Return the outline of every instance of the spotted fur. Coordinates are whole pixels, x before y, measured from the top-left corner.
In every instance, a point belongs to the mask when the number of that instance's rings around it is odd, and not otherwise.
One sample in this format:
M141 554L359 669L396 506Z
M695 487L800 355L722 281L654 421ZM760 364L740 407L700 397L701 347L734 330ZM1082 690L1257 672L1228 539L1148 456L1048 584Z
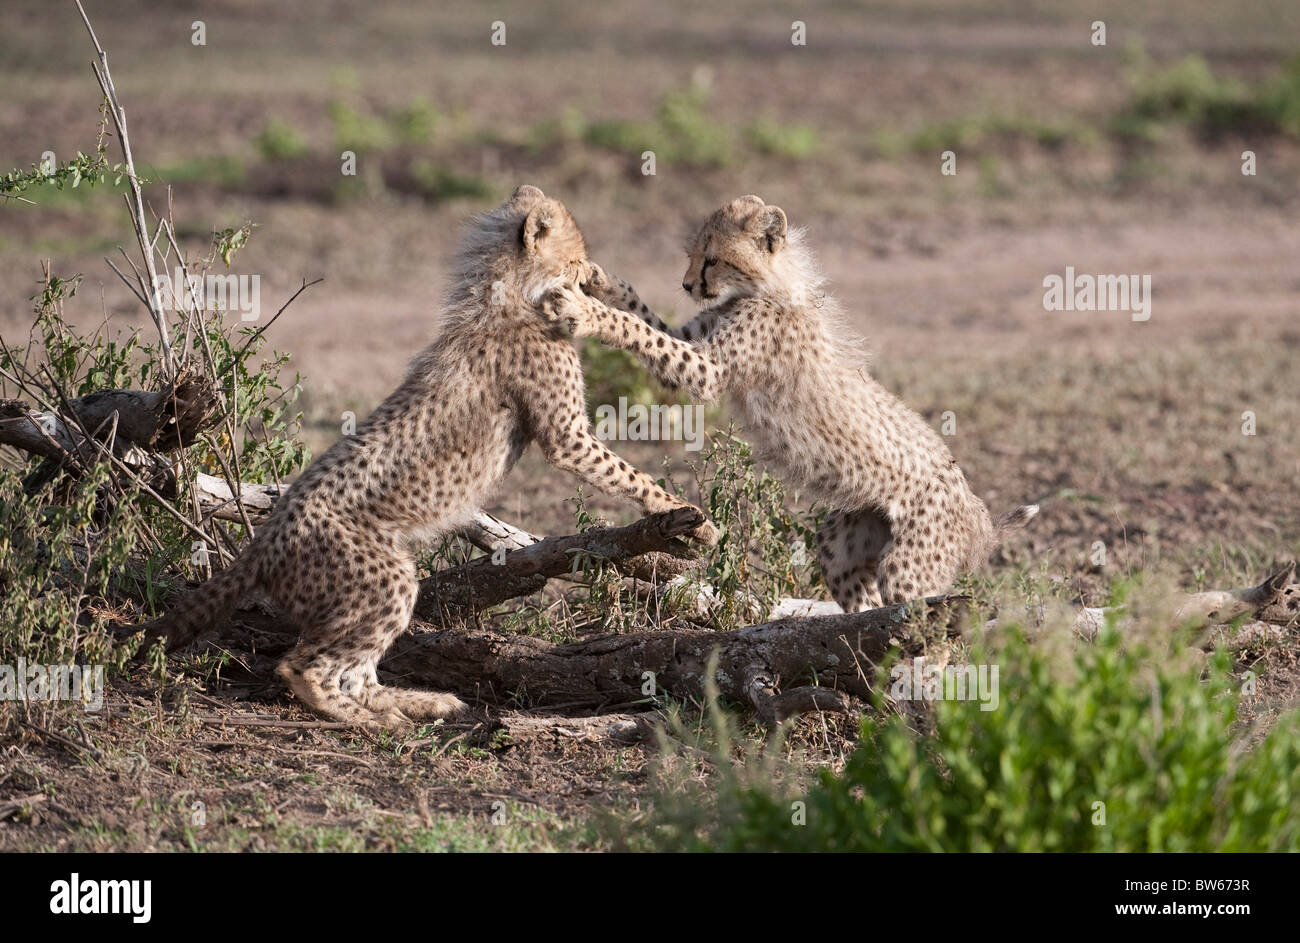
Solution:
M580 360L570 340L539 316L556 284L578 285L592 271L582 233L563 204L526 185L505 204L471 222L458 253L438 338L412 360L402 383L360 426L313 462L293 484L237 562L189 595L149 629L178 645L227 614L240 596L260 587L302 631L296 647L282 661L277 671L303 703L323 716L371 728L407 726L411 720L446 716L464 707L454 695L380 685L375 668L396 637L408 627L419 587L411 542L443 535L467 521L504 477L530 442L537 442L550 462L602 491L637 501L650 513L686 505L610 451L589 429ZM705 543L716 541L716 531L706 522L695 536Z
M1023 506L995 524L982 501L972 491L942 438L919 416L867 374L860 340L844 326L837 304L826 292L799 230L789 230L784 211L747 195L715 211L690 242L683 288L703 307L694 320L675 330L651 312L626 282L596 270L582 294L562 289L548 312L574 330L636 353L660 381L707 400L726 395L744 417L758 457L777 469L787 481L833 507L817 534L821 569L833 596L845 611L858 611L947 591L961 571L979 567L1005 531L1025 524L1038 508Z

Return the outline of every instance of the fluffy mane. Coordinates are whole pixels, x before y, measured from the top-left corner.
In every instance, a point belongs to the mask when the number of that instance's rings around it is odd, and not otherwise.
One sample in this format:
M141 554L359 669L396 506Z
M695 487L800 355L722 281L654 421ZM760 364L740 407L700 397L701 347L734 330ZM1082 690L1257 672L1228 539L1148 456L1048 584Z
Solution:
M492 210L472 216L462 225L460 236L447 278L441 322L443 328L460 324L480 313L493 283L508 276L518 251L519 235L527 212L513 202L507 202Z
M839 302L826 289L828 281L806 243L806 228L788 228L785 249L778 255L775 268L779 284L790 287L792 295L797 294L797 286L803 287L803 304L813 307L838 360L846 367L853 369L866 366L869 356L866 339L849 325Z

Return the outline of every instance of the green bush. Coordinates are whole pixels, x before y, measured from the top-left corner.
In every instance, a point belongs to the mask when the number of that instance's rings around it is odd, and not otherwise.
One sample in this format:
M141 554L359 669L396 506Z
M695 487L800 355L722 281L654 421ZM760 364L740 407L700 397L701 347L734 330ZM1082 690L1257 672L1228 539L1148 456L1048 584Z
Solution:
M1183 123L1208 136L1229 133L1259 133L1300 137L1300 56L1292 60L1276 74L1261 83L1253 85L1217 77L1202 56L1190 55L1162 69L1152 69L1141 56L1131 72L1132 97L1125 108L1112 119L1112 132L1121 137L1152 140L1158 137L1158 126L1163 123Z
M491 184L483 178L473 174L459 174L442 165L424 158L417 158L411 161L410 168L411 177L419 191L427 198L438 201L459 198L485 199L493 194L494 190Z
M1107 629L1094 644L1082 644L1068 657L1053 657L1042 638L1030 645L1017 630L997 652L974 653L970 661L1000 664L1001 698L997 709L985 712L976 701L936 701L933 732L918 734L899 714L876 713L863 720L860 742L839 772L824 770L805 793L773 787L773 770L734 769L724 760L716 803L701 803L695 795L665 794L648 837L656 846L722 851L1300 851L1300 818L1293 813L1300 788L1300 725L1296 713L1283 718L1262 741L1249 748L1234 727L1238 697L1227 654L1217 654L1204 672L1199 662L1139 643L1126 645L1114 629ZM806 824L795 824L798 802L805 803Z
M1294 138L1300 138L1300 56L1296 56L1278 75L1265 84L1259 95L1261 109L1276 125L1279 131Z
M397 139L402 143L410 145L426 144L432 139L438 118L436 110L427 100L420 98L412 99L407 105L392 110L388 117L389 125Z
M1202 120L1211 110L1220 109L1243 98L1244 90L1238 83L1216 79L1205 59L1196 55L1190 55L1164 69L1142 73L1136 79L1130 110L1138 116L1150 119L1192 122Z
M638 154L646 150L654 151L659 160L671 163L677 162L698 167L724 167L734 160L734 135L731 129L710 116L707 109L709 94L704 84L694 80L688 87L667 92L662 99L654 121L605 120L590 123L585 127L584 138L589 145L618 151Z
M307 147L296 131L286 122L278 118L272 118L263 128L256 138L254 143L263 159L275 161L296 159L306 153Z
M361 110L347 101L336 99L329 102L327 109L333 125L333 142L336 151L350 150L357 153L385 151L394 145L396 137L394 131L383 117Z
M747 126L746 133L751 145L764 154L794 159L806 158L814 154L818 147L818 137L815 129L807 125L787 124L768 118L762 118Z
M13 664L20 656L29 662L121 665L131 652L114 644L107 627L115 620L134 621L141 609L155 614L181 576L202 575L193 535L130 478L92 452L79 457L84 466L77 475L63 475L35 460L0 467L0 664ZM264 341L252 328L210 314L188 335L190 366L200 364L233 407L229 418L177 456L185 469L220 475L228 468L243 482L266 482L289 477L309 459L309 452L294 436L300 416L291 409L301 388L278 379L288 358L276 355L251 366ZM0 396L39 392L51 405L110 388L159 389L165 382L158 346L144 343L138 328L112 335L79 331L64 320L63 304L75 295L81 276L66 279L50 274L34 299L36 315L29 346L0 348L0 367L8 377L25 378L18 390L0 382ZM208 264L235 251L251 227L215 233ZM173 339L188 336L180 315L170 327ZM173 508L188 508L184 492L173 501ZM241 536L241 526L227 528L232 540Z
M719 167L728 165L732 159L732 143L730 131L707 114L709 95L704 85L694 82L685 89L671 91L665 95L658 112L658 122L670 144L669 157L691 165Z
M757 468L751 445L729 431L715 433L698 461L692 465L701 497L702 507L721 532L719 542L708 555L702 580L716 593L715 623L722 629L738 628L751 622L755 615L747 610L746 600L759 600L764 614L783 596L806 598L815 597L820 579L815 566L815 533L822 511L818 509L800 512L790 510L786 488L779 479Z

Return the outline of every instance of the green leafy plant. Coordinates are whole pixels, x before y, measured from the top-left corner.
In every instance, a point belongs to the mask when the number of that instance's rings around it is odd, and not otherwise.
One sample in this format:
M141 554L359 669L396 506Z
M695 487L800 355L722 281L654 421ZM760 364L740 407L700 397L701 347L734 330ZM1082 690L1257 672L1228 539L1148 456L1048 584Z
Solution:
M815 570L815 533L822 513L816 509L800 513L790 509L786 489L777 478L756 468L751 446L730 431L715 433L700 458L691 465L704 509L721 533L720 541L708 556L703 579L717 594L716 618L720 628L735 628L749 621L754 600L767 610L783 596L815 597L820 578Z
M862 720L860 741L840 770L823 770L805 790L798 776L732 766L732 757L721 757L716 801L702 803L699 795L664 795L646 837L654 846L723 851L1300 851L1300 821L1294 816L1294 797L1300 789L1300 714L1287 714L1259 743L1247 748L1247 733L1234 728L1239 693L1226 652L1214 655L1207 665L1145 640L1142 630L1126 626L1126 639L1110 627L1092 644L1081 644L1062 655L1010 626L999 628L1006 641L995 649L976 646L969 661L999 665L1002 695L997 709L985 711L976 701L936 700L932 729L921 733L887 704L888 674L881 672L875 709Z
M114 186L119 185L127 169L123 164L109 162L106 143L108 120L107 102L100 106L101 119L96 147L92 156L78 151L72 160L56 165L33 163L30 171L14 169L0 176L0 198L25 199L20 195L33 188L51 187L62 192L66 188L76 189L84 182L89 188L104 183L112 176Z
M301 137L287 122L278 118L271 118L257 136L254 143L262 157L267 160L278 161L295 159L304 155L308 149Z

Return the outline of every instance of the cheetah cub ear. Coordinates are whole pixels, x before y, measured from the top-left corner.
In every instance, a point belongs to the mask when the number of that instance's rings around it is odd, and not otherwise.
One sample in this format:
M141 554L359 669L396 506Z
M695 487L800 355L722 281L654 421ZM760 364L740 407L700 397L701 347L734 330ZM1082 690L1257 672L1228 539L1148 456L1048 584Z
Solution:
M746 222L746 230L755 240L761 248L765 248L769 254L773 254L784 246L787 233L787 216L780 207L773 205L765 205Z
M551 230L555 222L551 207L543 202L530 210L524 221L521 232L522 242L528 254L535 255L539 252L539 242L544 239Z

